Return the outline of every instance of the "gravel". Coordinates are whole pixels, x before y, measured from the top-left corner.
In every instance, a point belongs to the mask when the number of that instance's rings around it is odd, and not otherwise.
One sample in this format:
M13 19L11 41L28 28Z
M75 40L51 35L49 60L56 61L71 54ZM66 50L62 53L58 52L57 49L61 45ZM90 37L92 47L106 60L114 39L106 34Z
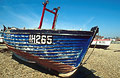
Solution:
M95 48L95 49L91 56L88 60L83 66L79 67L75 74L69 78L120 78L120 44L111 44L109 48L108 46L108 49L99 49ZM52 72L36 64L27 63L21 60L20 60L13 55L12 54L6 47L4 44L0 44L0 61L1 59L0 64L0 78L60 78ZM84 62L92 51L93 49L94 48L89 48L89 49L83 61Z

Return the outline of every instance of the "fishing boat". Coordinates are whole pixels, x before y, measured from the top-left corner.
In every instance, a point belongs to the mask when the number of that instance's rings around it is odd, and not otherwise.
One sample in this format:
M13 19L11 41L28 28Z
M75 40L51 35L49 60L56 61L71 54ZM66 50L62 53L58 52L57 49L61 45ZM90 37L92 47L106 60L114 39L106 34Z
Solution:
M110 39L94 39L92 43L91 42L91 47L97 46L95 47L97 48L104 48L105 49L109 47L111 43L112 40Z
M95 36L98 32L99 28L96 26L90 29L92 30L88 31L72 30L59 30L55 29L55 24L57 16L57 13L59 9L59 6L58 8L54 8L54 10L50 10L46 8L46 6L48 3L48 1L47 1L42 4L44 5L40 23L38 29L6 29L4 32L4 39L6 46L7 44L8 49L12 51L17 57L25 61L32 63L36 63L48 69L54 70L55 71L59 73L58 75L62 77L68 77L72 75L77 69L80 66L83 59L91 43ZM52 29L41 29L43 18L45 11L47 11L54 14L55 16L53 22L53 24Z

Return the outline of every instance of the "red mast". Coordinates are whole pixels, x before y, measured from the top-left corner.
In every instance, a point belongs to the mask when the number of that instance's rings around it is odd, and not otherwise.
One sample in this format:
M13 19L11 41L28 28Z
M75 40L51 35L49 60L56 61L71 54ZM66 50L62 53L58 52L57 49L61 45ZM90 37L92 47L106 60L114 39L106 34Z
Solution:
M42 25L43 19L45 12L45 10L49 12L54 14L55 15L54 18L53 22L52 29L55 29L55 24L57 16L57 13L60 8L61 7L55 8L52 10L47 9L46 6L48 4L48 0L46 0L45 4L43 1L44 8L43 6L43 9L41 19L40 24L38 28L39 29L41 29ZM55 9L55 13L54 11Z

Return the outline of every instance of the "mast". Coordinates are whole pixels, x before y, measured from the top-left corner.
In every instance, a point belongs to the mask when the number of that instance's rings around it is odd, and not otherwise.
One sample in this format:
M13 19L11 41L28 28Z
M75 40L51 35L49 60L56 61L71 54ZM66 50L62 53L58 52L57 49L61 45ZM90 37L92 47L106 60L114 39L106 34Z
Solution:
M38 29L41 29L44 16L45 12L46 11L47 11L55 15L54 18L53 22L52 29L55 29L55 25L57 18L58 14L57 16L57 13L60 8L61 7L55 8L52 10L47 9L46 6L49 2L50 1L46 0L46 2L43 2L43 6L44 4L42 14L40 22Z

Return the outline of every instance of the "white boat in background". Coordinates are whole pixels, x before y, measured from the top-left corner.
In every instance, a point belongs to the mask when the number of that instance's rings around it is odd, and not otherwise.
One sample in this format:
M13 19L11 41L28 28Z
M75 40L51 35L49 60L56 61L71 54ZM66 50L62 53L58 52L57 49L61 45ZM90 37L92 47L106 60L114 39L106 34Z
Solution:
M0 43L1 43L5 42L3 41L4 37L0 37Z
M3 43L4 41L3 33L0 31L0 43Z
M92 43L91 42L91 47L97 46L95 47L97 48L106 48L110 46L112 40L110 39L94 39Z

